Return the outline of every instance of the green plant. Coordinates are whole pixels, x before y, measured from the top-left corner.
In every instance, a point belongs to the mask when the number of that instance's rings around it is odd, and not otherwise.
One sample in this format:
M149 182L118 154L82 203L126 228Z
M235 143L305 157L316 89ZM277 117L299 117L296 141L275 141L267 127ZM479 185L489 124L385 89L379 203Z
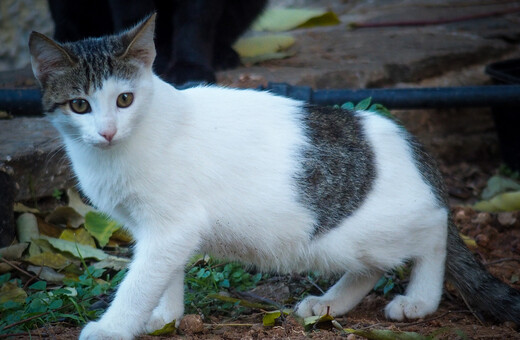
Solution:
M203 261L195 264L188 271L185 280L185 302L187 313L200 313L208 315L218 312L228 313L232 311L239 314L243 308L234 309L238 303L226 302L211 298L210 295L217 294L231 290L244 291L254 288L258 282L263 278L261 273L252 274L247 271L240 265L236 263L220 263L210 259L207 261Z
M9 291L16 292L15 299L3 302L0 306L0 334L8 334L20 332L26 332L49 323L64 322L75 324L81 324L98 317L101 311L90 308L97 297L107 293L121 281L125 273L121 271L112 277L103 269L96 269L90 266L77 280L71 279L65 279L62 286L48 287L47 281L38 281L24 288L20 279L12 279L9 273L0 276L1 289L2 293Z
M411 269L411 264L407 264L397 267L390 271L386 273L378 280L374 286L374 291L379 292L386 296L392 292L393 294L396 290L400 293L404 292L404 281L409 277Z
M63 192L58 189L55 188L52 193L52 197L59 201L61 201L61 200L63 196Z
M348 102L344 103L340 106L335 104L335 107L339 107L343 109L361 111L368 111L377 113L389 118L396 119L387 108L381 104L375 103L371 105L372 98L368 97L356 104L352 102Z

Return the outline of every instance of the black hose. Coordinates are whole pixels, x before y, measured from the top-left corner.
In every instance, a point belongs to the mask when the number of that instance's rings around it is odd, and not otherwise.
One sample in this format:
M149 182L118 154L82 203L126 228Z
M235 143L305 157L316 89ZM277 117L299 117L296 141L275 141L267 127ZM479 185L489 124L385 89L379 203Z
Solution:
M357 103L366 98L371 97L373 103L379 103L390 109L433 108L480 107L520 106L520 85L503 85L456 87L419 88L391 89L361 89L357 90L343 89L314 90L306 86L294 86L284 83L270 83L265 87L261 87L260 90L268 90L273 93L301 100L318 105L331 105L349 102ZM15 115L40 115L42 111L41 102L41 92L37 89L0 89L0 110L6 111Z
M371 102L381 104L390 109L433 108L476 107L511 106L520 106L520 85L504 85L482 86L456 87L418 88L392 89L363 89L355 90L345 89L313 90L309 87L303 86L293 86L283 83L269 83L267 87L261 88L278 94L305 101L318 105L331 105L349 102L357 103L366 98L371 97Z

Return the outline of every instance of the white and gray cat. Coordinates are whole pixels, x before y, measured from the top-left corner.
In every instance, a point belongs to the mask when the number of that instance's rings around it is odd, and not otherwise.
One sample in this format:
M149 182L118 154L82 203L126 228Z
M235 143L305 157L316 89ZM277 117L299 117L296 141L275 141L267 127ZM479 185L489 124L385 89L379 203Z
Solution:
M123 222L136 240L134 259L109 308L99 320L88 324L81 333L80 339L128 339L182 318L184 266L193 254L202 252L255 265L260 270L288 273L316 270L326 274L343 274L340 280L322 296L308 296L297 306L296 313L302 317L324 314L329 307L332 315L342 315L358 304L384 272L409 260L413 261L413 271L405 294L396 296L385 308L386 317L396 320L420 318L436 311L441 298L445 272L471 306L500 320L512 320L520 324L520 293L491 276L475 259L460 239L451 219L442 180L434 163L412 136L390 119L373 113L308 106L301 102L263 92L212 87L200 87L179 91L153 74L152 68L155 52L153 40L155 20L153 16L123 34L60 44L36 32L32 33L30 40L33 70L42 87L44 110L61 134L81 189L99 209Z

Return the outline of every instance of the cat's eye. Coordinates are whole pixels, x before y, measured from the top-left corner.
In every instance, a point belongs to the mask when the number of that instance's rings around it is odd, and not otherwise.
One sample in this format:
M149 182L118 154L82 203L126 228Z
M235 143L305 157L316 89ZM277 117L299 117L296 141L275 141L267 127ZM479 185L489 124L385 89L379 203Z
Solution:
M132 93L123 93L119 95L117 99L117 106L121 108L125 108L130 106L132 104L134 97Z
M90 105L87 100L79 98L78 99L74 99L69 101L69 105L72 111L79 114L83 114L91 112L91 108Z

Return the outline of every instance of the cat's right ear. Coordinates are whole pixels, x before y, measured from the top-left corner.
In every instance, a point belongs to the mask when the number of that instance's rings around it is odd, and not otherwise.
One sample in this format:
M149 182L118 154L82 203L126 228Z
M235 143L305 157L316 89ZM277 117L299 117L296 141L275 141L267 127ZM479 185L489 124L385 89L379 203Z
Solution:
M74 60L66 50L56 42L44 35L40 33L33 31L30 36L29 41L29 46L31 57L31 62L34 75L41 85L45 83L50 73L54 73L58 72L62 69L70 67L75 64Z

